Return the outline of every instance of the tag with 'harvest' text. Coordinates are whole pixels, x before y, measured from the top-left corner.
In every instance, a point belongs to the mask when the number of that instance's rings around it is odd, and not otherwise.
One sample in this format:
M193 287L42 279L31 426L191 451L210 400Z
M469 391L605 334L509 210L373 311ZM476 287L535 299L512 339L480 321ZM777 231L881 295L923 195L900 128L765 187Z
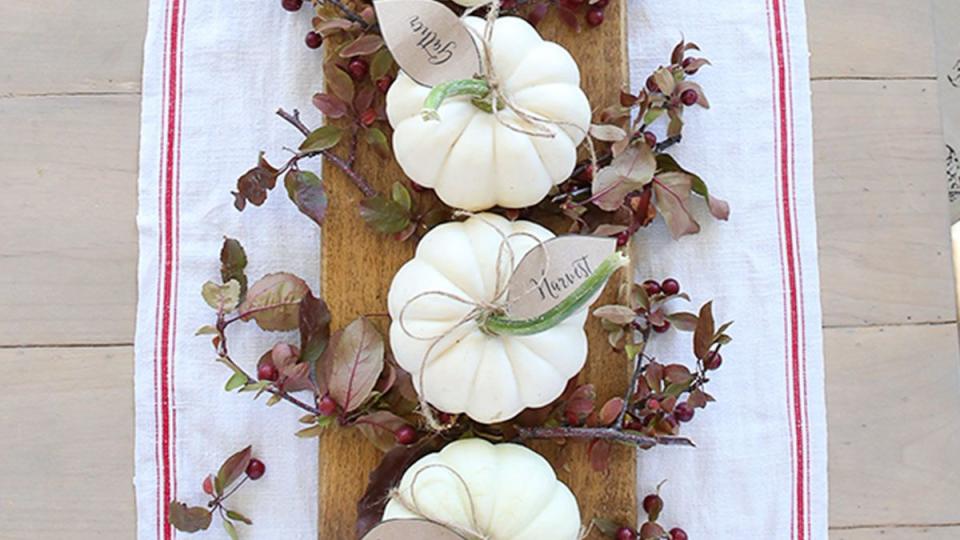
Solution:
M509 315L514 318L533 318L541 315L561 302L577 289L589 276L596 272L599 265L616 250L616 239L581 235L566 235L546 240L541 246L535 247L524 256L511 276L507 290L507 300Z
M387 46L400 68L417 83L431 87L443 82L471 78L480 72L480 58L478 48L470 32L458 16L443 4L435 0L375 0L374 4L381 33Z
M385 521L377 525L364 536L361 540L464 540L463 537L448 528L436 523L424 520L414 519L399 519Z

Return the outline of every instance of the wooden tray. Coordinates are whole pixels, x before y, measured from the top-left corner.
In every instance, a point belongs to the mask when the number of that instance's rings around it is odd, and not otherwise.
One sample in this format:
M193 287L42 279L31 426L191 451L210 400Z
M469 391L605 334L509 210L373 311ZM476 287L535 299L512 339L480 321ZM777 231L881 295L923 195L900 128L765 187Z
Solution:
M321 282L323 295L332 311L334 328L341 327L360 314L386 313L387 290L397 269L412 256L415 244L389 241L358 223L357 206L362 197L338 168L328 163L322 169L331 201L322 236ZM324 540L345 540L355 538L356 505L366 486L369 473L379 461L381 454L355 430L332 430L320 438L318 498L319 510L319 536ZM563 446L551 441L542 441L531 445L555 464L560 479L572 489L579 501L584 524L598 514L632 524L636 521L637 504L636 483L636 452L630 448L616 444L607 473L593 472L587 458L585 442L572 442ZM615 0L606 7L604 24L575 33L559 21L554 12L538 27L544 37L564 45L574 56L580 67L583 87L596 110L616 102L621 85L628 80L624 4ZM598 322L592 318L588 322L590 357L580 379L596 385L599 403L624 392L631 370L622 356L612 352ZM386 190L404 174L394 161L386 162L362 152L358 159L362 172L379 190ZM377 321L386 334L386 322ZM612 297L614 287L608 287L607 296Z

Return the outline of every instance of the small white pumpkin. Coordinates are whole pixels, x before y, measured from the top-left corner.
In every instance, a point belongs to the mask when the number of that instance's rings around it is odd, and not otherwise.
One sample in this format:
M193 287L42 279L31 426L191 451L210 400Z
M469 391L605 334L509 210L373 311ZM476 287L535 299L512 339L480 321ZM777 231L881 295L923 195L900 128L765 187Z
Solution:
M465 439L450 444L437 453L429 454L412 465L403 475L395 498L387 504L383 520L427 518L446 525L473 532L491 540L577 540L580 533L580 513L576 499L567 486L558 480L550 464L539 454L521 445L507 443L495 445L481 439Z
M514 267L530 249L555 235L539 225L524 221L511 222L496 214L480 214L461 222L444 223L427 233L417 247L415 256L400 269L393 279L388 296L388 307L391 318L390 339L393 354L402 368L411 373L415 386L425 400L442 411L466 414L478 422L493 423L509 419L528 407L544 406L560 396L569 380L582 369L587 356L587 338L583 327L589 310L581 308L553 328L531 335L492 335L483 331L476 319L456 326L474 307L440 294L417 296L429 291L446 293L481 304L493 301L497 285L497 258L505 237L517 233L527 234L508 238L514 257ZM500 278L508 278L512 270L506 248L500 262ZM426 338L444 335L440 340ZM424 361L429 350L430 358Z
M474 106L469 95L449 98L438 107L439 120L422 118L424 103L431 89L419 85L401 71L387 95L387 116L394 129L393 146L396 158L405 173L418 184L434 189L441 200L449 206L475 211L493 207L522 208L540 202L552 187L568 178L576 164L577 148L589 128L591 115L590 105L580 86L579 69L569 52L556 43L545 41L529 23L518 17L501 17L495 22L492 37L492 64L505 94L521 109L562 124L545 127L555 133L553 137L530 135L516 131L498 121L493 114ZM511 125L523 125L514 112L504 108L499 114ZM468 16L465 23L482 34L485 20Z

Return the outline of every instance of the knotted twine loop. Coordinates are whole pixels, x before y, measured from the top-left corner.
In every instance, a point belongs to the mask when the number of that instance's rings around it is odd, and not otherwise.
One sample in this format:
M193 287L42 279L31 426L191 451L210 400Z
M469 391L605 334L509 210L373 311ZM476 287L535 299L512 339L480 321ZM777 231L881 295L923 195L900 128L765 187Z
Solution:
M409 495L404 493L398 488L394 488L388 496L391 500L395 501L408 511L427 521L446 527L468 540L493 540L490 536L480 530L475 501L467 482L456 470L446 464L434 463L422 467L414 474L409 487ZM469 515L470 525L466 527L429 515L422 509L417 501L416 486L421 474L430 469L439 469L449 473L460 482L465 492L469 505Z
M497 121L508 129L531 136L553 138L557 135L551 126L569 128L578 132L583 136L589 152L591 162L596 172L597 154L588 130L585 130L575 123L552 119L535 113L519 106L504 91L494 65L492 44L494 25L500 13L500 0L490 0L465 10L460 18L464 19L480 9L487 8L483 33L479 32L464 22L464 26L478 41L481 54L480 71L480 78L486 81L490 89L491 111ZM505 118L501 111L501 105L513 113L527 125L520 125Z
M422 467L414 475L408 488L409 496L403 492L399 487L392 489L388 495L389 499L398 503L406 510L424 520L445 527L462 536L467 540L494 540L492 536L482 531L477 514L476 503L468 484L464 478L454 469L446 464L434 463ZM448 472L458 480L463 488L469 504L469 514L470 523L468 527L460 525L428 515L420 506L416 497L416 485L422 473L429 469L437 468ZM576 539L581 540L587 539L595 524L591 521L588 526L581 525Z
M418 373L418 393L420 413L425 419L431 430L441 432L447 427L438 421L425 397L425 368L434 350L443 340L452 335L460 328L472 322L482 321L490 315L508 313L510 304L537 290L537 285L547 274L550 265L549 252L545 249L543 240L530 233L522 232L507 234L496 225L482 216L466 211L456 211L453 216L473 218L490 227L501 239L497 255L494 294L490 300L476 300L445 291L434 290L418 293L405 302L396 320L401 330L412 339L431 342L421 360ZM406 312L414 302L431 296L449 299L471 307L469 311L449 328L437 334L424 336L416 334L409 329L406 323ZM517 256L510 242L512 238L529 237L538 244L532 249L543 249L545 261L540 277L527 289L510 301L505 298L509 282L517 262ZM509 257L505 271L503 258L505 254ZM459 340L450 345L455 345Z

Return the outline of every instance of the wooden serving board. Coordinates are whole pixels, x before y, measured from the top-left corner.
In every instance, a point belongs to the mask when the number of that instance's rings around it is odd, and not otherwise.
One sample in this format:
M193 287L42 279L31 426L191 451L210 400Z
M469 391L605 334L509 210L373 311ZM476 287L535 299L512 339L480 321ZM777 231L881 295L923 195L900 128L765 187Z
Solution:
M324 163L323 173L330 198L329 211L323 228L321 270L322 292L332 312L334 328L340 328L359 315L386 312L387 291L394 275L401 265L413 256L414 243L388 241L359 222L357 207L362 197L341 171L329 163ZM319 537L324 540L347 540L355 537L356 504L366 487L369 474L382 455L355 430L331 430L320 438L318 497L319 511ZM616 444L607 473L593 472L587 459L586 442L572 442L562 446L553 441L540 441L531 445L554 464L559 477L570 487L578 499L584 524L598 514L632 524L636 522L637 505L636 482L636 452ZM596 28L585 27L578 35L559 21L555 13L550 13L538 28L545 38L562 44L572 53L580 67L583 87L596 111L616 102L621 86L628 77L624 4L615 0L605 8L605 23ZM580 378L597 386L598 404L625 391L630 369L622 355L612 351L598 322L592 318L587 322L591 356ZM404 176L395 161L383 161L361 148L358 160L360 170L378 190L389 192L391 184ZM604 295L612 300L615 287L611 286ZM387 323L376 320L386 335Z

